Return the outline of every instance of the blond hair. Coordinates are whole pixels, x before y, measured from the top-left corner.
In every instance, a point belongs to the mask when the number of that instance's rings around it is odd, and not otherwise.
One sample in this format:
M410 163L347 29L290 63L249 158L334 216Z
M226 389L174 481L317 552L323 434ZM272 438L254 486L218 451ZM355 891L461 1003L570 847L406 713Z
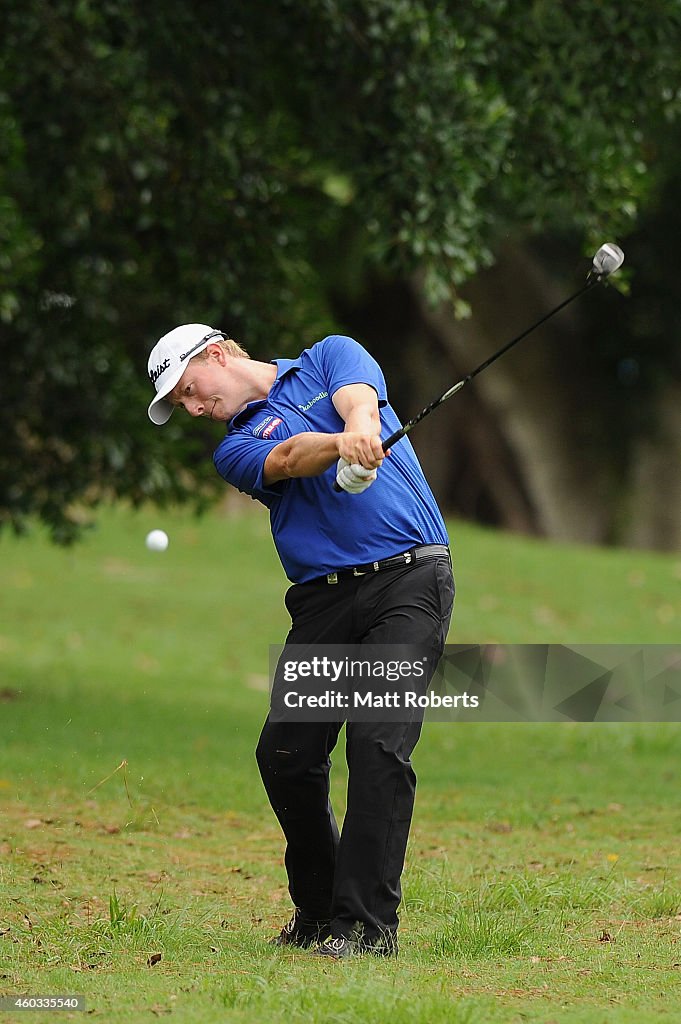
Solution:
M249 354L241 345L231 338L226 338L222 339L216 339L213 343L219 345L227 355L239 358L250 358ZM207 349L204 349L193 358L204 361L208 359L208 354Z

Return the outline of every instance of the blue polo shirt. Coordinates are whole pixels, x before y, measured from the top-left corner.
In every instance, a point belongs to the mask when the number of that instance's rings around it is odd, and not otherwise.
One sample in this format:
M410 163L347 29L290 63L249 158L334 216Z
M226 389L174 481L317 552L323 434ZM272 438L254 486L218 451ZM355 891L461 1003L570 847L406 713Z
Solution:
M361 345L347 336L331 335L307 349L296 359L276 359L277 375L266 399L250 403L228 423L226 436L215 451L214 460L218 472L229 483L268 507L275 546L289 580L298 584L341 569L389 557L421 544L448 544L445 524L408 438L401 438L378 471L377 480L363 493L356 495L334 492L336 464L318 476L284 480L268 486L263 483L263 467L268 454L278 444L296 434L306 432L340 433L345 425L331 401L338 388L355 383L367 383L377 391L383 440L401 426L388 401L385 380L379 365Z

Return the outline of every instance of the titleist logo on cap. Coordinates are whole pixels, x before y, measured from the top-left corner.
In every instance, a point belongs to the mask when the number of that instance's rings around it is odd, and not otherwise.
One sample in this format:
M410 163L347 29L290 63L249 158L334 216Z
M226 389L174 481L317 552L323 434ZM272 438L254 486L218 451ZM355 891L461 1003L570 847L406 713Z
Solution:
M165 370L169 368L171 359L167 358L164 361L149 371L149 376L152 383L155 383Z

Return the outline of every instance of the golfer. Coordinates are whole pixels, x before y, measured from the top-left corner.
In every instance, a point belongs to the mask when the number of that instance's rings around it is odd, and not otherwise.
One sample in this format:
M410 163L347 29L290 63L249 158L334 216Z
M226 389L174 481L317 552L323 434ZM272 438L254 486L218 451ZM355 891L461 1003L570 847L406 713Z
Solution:
M407 437L387 455L380 443L401 425L388 402L385 380L378 364L361 345L349 337L332 334L293 358L255 361L233 340L204 324L184 324L163 335L151 352L147 369L157 392L147 411L154 424L165 424L175 408L227 424L226 435L213 455L216 469L226 481L268 507L275 546L291 585L284 600L292 622L286 644L421 644L440 657L451 618L454 590L446 526ZM422 711L408 722L346 722L346 755L349 769L347 807L340 835L329 800L330 754L338 739L341 722L265 720L256 755L263 783L286 840L285 862L294 912L274 943L313 949L314 954L338 959L361 954L396 955L402 872L417 782L410 758L420 732Z

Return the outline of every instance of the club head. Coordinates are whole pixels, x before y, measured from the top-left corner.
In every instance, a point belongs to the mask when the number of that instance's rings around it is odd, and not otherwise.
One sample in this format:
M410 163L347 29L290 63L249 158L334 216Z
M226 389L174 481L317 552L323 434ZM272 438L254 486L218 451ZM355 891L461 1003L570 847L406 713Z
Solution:
M603 244L598 250L594 256L592 266L589 277L594 277L599 281L605 279L620 268L624 260L624 254L621 248L614 243L609 242Z

